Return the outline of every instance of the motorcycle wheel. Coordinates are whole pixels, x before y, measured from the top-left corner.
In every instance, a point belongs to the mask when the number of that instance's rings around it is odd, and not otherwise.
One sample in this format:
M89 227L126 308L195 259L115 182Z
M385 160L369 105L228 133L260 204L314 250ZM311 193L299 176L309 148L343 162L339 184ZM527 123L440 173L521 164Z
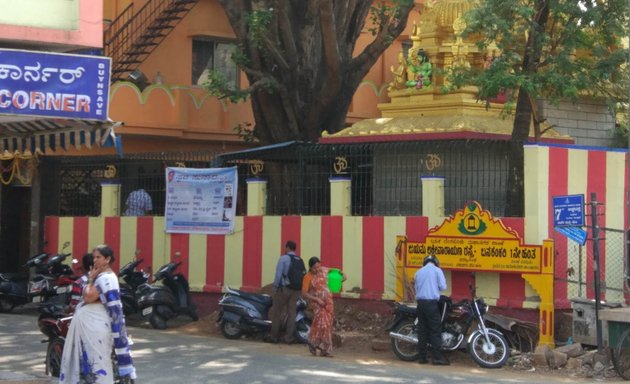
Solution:
M157 314L155 310L150 316L149 318L149 322L154 329L156 329L163 330L167 328L167 324L166 319L165 319Z
M508 344L505 338L497 331L493 329L488 329L488 336L490 343L488 344L484 336L481 332L476 332L468 345L469 352L475 362L481 366L487 368L500 368L507 362L510 352Z
M242 336L243 332L239 326L238 324L231 322L227 321L223 321L221 324L221 330L225 338L230 339L238 339Z
M392 349L398 358L404 361L413 361L419 359L418 344L409 342L393 338L391 340ZM407 322L402 322L392 330L393 332L411 336L416 337L417 333L416 328L413 322L409 321Z
M15 303L10 299L6 297L2 296L1 298L0 296L0 313L7 313L12 311L15 305Z
M308 343L308 335L311 328L312 320L308 318L305 318L296 323L296 327L294 337L299 343L306 344Z
M59 377L60 373L60 369L65 339L58 337L50 340L48 344L46 356L45 360L45 364L46 374L55 377Z

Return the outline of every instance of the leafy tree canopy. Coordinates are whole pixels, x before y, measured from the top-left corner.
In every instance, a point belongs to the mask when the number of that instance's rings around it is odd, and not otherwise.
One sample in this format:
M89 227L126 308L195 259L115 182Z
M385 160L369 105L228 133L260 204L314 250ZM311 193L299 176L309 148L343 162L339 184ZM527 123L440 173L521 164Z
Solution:
M577 100L581 96L587 95L604 98L612 102L627 100L627 71L628 53L627 46L622 48L622 39L628 37L628 1L621 0L484 0L479 7L469 12L465 17L466 23L465 37L480 37L478 44L481 50L495 56L487 68L456 69L451 79L455 87L470 84L479 87L479 97L485 101L506 90L527 92L530 101L541 97L556 102L561 99ZM510 92L507 108L514 108L517 98L517 92Z
M238 52L232 57L246 75L250 85L247 90L236 90L227 86L226 80L216 73L210 75L208 87L213 94L234 101L250 96L255 119L255 127L247 132L264 144L296 140L317 140L323 130L334 132L343 128L350 103L359 84L384 51L404 29L410 12L414 6L414 0L367 1L363 0L220 0L237 38ZM360 50L357 43L365 31L372 39Z

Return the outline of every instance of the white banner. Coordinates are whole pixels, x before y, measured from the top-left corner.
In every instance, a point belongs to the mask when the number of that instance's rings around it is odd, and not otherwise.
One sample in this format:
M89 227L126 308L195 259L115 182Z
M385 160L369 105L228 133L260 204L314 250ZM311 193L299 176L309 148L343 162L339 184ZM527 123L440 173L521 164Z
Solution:
M166 195L165 218L165 232L171 233L229 234L233 231L236 208L238 178L236 166L229 168L213 168L203 169L181 168L166 168Z

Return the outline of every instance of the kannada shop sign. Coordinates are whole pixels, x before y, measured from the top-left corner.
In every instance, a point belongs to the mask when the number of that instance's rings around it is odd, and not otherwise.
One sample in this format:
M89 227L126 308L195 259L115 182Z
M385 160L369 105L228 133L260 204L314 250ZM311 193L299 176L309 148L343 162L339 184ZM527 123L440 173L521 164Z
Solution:
M97 120L107 120L111 59L106 57L15 50L7 49L0 49L0 114L24 115L61 118Z
M491 213L483 210L478 202L471 202L463 209L456 212L454 216L447 218L440 226L430 230L424 242L406 242L406 267L421 267L424 257L430 254L434 255L439 259L441 267L446 269L492 271L523 273L539 273L541 269L542 246L532 245L523 245L521 239L515 231L505 227L501 221L492 217Z
M185 168L166 168L166 186L165 229L167 233L228 234L233 232L236 209L236 197L238 181L237 167L224 168L193 169Z

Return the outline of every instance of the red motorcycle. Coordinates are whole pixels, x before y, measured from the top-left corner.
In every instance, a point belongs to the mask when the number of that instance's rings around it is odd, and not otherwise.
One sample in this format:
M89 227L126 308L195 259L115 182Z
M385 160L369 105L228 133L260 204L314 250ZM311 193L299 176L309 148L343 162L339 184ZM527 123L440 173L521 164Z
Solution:
M59 377L60 373L62 357L65 341L65 339L73 316L65 316L60 312L51 312L48 316L42 315L37 322L41 332L49 338L41 342L48 343L45 361L45 373L54 377ZM128 376L120 377L118 372L116 355L113 349L111 356L114 375L114 384L133 384L134 380L129 378ZM132 344L130 337L129 344Z

